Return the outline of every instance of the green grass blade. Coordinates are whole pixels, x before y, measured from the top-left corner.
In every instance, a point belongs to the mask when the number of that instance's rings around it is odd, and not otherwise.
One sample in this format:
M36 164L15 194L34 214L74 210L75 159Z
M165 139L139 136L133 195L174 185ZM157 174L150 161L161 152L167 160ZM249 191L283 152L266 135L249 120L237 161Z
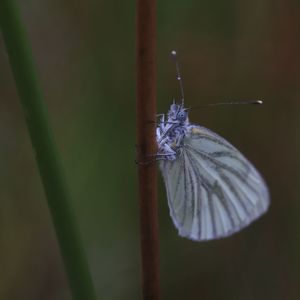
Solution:
M87 300L92 299L96 299L95 293L86 258L80 242L79 234L76 228L75 220L70 205L70 195L65 183L63 173L54 141L48 120L47 111L44 104L42 94L38 82L29 45L27 41L25 31L21 21L19 10L14 0L0 0L0 25L11 67L16 84L19 96L21 100L26 120L38 166L58 240L70 286L73 298L77 300L82 299Z

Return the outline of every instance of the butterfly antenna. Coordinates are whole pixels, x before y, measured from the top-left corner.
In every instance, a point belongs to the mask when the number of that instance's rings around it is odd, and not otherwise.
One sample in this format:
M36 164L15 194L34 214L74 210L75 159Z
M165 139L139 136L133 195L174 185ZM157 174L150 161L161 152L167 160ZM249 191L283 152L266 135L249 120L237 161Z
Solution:
M197 106L193 107L192 108L192 109L196 109L206 107L215 106L232 105L262 105L263 103L263 101L261 100L248 100L244 101L238 101L224 102L210 103Z
M177 76L177 79L179 83L181 96L182 100L182 107L184 107L184 92L182 78L181 78L179 66L177 58L177 53L174 49L172 52L171 50L171 55L175 63Z

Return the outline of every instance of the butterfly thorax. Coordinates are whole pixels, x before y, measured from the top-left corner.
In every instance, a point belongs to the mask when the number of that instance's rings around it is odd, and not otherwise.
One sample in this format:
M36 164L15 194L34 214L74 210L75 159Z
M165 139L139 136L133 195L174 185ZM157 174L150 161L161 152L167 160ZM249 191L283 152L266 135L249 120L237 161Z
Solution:
M184 108L183 105L178 105L174 103L170 106L170 109L167 115L167 119L165 121L165 115L162 115L156 130L156 137L158 145L158 151L157 155L158 159L167 160L175 160L181 153L183 145L183 141L188 131L191 126L189 122L188 117L187 109Z

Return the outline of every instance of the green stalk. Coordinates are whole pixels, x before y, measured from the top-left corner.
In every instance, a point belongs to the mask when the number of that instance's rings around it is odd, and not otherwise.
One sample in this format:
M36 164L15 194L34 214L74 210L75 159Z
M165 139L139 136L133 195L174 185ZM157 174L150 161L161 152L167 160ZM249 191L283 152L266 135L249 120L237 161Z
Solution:
M49 207L52 218L70 286L73 299L95 300L96 297L86 258L81 244L73 213L70 206L70 195L66 185L57 150L49 124L47 111L43 101L42 93L39 86L31 52L21 20L19 10L14 0L0 0L0 25L11 67L19 96L21 100L32 144Z

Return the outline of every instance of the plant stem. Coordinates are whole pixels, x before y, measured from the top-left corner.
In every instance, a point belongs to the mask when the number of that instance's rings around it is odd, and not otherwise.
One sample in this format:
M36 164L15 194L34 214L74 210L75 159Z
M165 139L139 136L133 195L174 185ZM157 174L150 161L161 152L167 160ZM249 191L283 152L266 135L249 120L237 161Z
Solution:
M25 117L38 166L58 240L70 286L73 299L81 299L92 300L96 299L95 293L88 267L87 261L82 248L71 207L69 206L70 198L69 192L65 183L63 174L56 147L48 121L47 111L43 101L41 90L39 86L31 52L22 23L19 10L14 0L0 0L0 26L4 39L8 56L19 96L21 100Z
M138 155L138 161L142 162L147 160L147 155L156 153L155 125L148 122L156 120L156 0L137 0L137 42L136 46L137 64L137 131ZM156 300L160 298L159 274L159 248L158 227L157 204L157 193L156 182L157 178L156 165L153 163L145 165L140 164L138 169L139 183L140 230L142 267L142 281L143 299Z

